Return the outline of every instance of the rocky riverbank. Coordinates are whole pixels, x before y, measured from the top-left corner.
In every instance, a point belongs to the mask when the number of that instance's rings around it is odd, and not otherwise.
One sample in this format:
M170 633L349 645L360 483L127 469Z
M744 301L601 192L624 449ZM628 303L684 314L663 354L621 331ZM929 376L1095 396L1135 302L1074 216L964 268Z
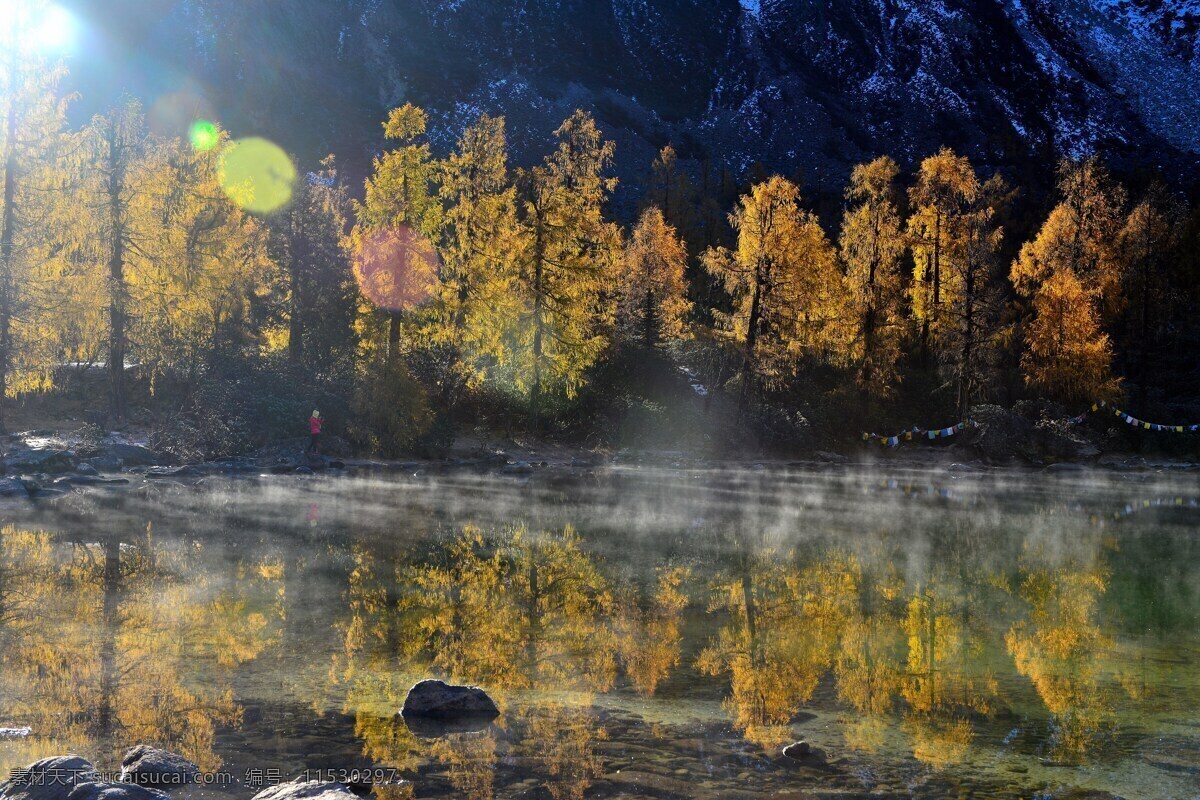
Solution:
M45 758L17 770L0 785L0 800L169 800L169 791L193 784L205 783L207 779L197 766L180 755L146 745L137 745L124 756L120 777L106 776L91 762L75 754ZM252 800L359 800L349 786L341 783L299 780L271 786L255 794Z
M684 451L648 450L593 451L544 441L518 442L509 440L499 445L468 443L440 458L389 460L355 457L349 444L336 437L326 437L323 456L305 453L307 439L281 441L247 455L186 464L169 454L157 451L135 437L113 432L100 440L83 440L74 434L35 429L7 436L0 459L0 499L48 500L82 489L115 490L135 484L165 480L186 481L215 476L394 474L438 474L463 471L521 477L543 472L578 474L613 466L651 466L674 468L814 469L847 467L856 464L931 467L965 470L1005 467L1040 468L1055 472L1095 469L1129 471L1200 470L1200 461L1174 454L1139 454L1102 429L1050 420L1034 420L996 406L981 406L973 410L973 425L949 441L905 441L899 447L887 448L874 443L830 443L828 448L792 458L778 456L728 459Z

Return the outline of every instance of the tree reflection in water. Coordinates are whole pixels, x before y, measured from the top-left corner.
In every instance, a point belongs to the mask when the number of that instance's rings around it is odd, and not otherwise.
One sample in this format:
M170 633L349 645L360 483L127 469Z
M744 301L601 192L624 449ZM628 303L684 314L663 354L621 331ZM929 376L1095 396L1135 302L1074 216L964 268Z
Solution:
M678 709L703 709L701 725L714 723L706 699L718 691L740 745L708 726L701 754L706 769L742 769L738 758L778 757L778 745L806 734L804 707L825 714L816 743L862 764L897 763L912 755L928 771L974 762L982 751L1002 760L1033 750L1051 762L1094 762L1149 691L1171 691L1129 665L1147 650L1121 632L1123 610L1108 594L1129 575L1095 527L1035 547L1046 531L1000 535L971 515L910 535L891 525L872 533L833 537L821 524L801 534L761 518L702 522L671 544L626 548L632 540L599 528L585 539L566 524L546 532L516 527L442 529L420 516L397 538L351 524L344 530L313 519L311 509L302 533L261 527L258 538L189 532L159 541L153 528L86 536L88 521L71 521L72 537L7 527L0 535L0 695L7 724L30 725L38 735L7 743L0 769L75 749L111 767L125 746L138 742L168 746L212 770L222 763L216 741L223 726L237 726L247 697L311 710L314 716L342 710L351 715L364 762L401 769L433 790L482 800L519 785L555 798L583 797L615 766L608 752L646 753L645 740L696 739L692 724L667 715ZM396 713L414 681L432 676L486 687L503 715L487 730L434 737L412 731ZM631 722L623 716L634 704L664 716ZM234 696L231 686L258 691L266 674L272 694ZM382 800L407 796L407 788L377 786ZM674 753L690 770L697 753ZM332 620L340 634L332 644L324 635ZM338 731L336 712L321 731ZM1023 741L999 743L1012 730ZM623 741L598 747L609 734Z
M1040 566L1041 557L1024 568L1017 595L1026 605L1026 615L1013 623L1004 640L1020 674L1029 679L1051 715L1053 730L1047 746L1049 757L1060 762L1081 763L1088 751L1113 732L1116 676L1108 673L1113 642L1099 623L1099 604L1107 588L1108 570L1097 561L1084 566L1073 565L1052 569ZM1129 701L1136 699L1134 691L1127 687Z
M697 657L697 666L705 675L728 675L732 692L725 702L736 727L748 740L765 747L777 746L792 737L788 724L802 705L809 700L820 678L833 664L840 631L856 603L861 572L857 559L838 552L800 569L791 555L764 548L753 553L743 547L738 555L736 568L718 576L711 584L710 612L725 612L730 619Z
M0 655L5 713L37 732L0 755L0 769L7 770L44 756L84 751L106 768L118 764L123 750L137 742L172 748L211 772L223 763L213 748L217 726L238 724L242 713L224 679L230 669L257 657L270 642L271 623L256 607L273 593L268 576L216 587L194 573L194 547L159 548L151 527L127 541L117 534L102 534L98 541L64 542L46 533L5 527L0 533Z
M342 675L349 684L347 706L355 714L368 756L396 768L410 769L422 758L440 763L455 790L473 798L492 797L492 770L497 758L497 731L505 738L506 756L523 764L541 779L553 798L581 798L602 765L592 751L592 741L606 736L592 712L593 693L609 690L616 676L618 639L611 622L615 606L611 587L571 529L534 534L520 527L489 534L468 526L439 555L422 564L393 566L394 581L387 580L368 554L359 552L348 598L354 615L346 628L346 663ZM503 712L495 729L481 733L449 734L429 741L413 735L395 714L414 678L435 674L455 682L486 685ZM393 602L389 596L388 585L400 587Z

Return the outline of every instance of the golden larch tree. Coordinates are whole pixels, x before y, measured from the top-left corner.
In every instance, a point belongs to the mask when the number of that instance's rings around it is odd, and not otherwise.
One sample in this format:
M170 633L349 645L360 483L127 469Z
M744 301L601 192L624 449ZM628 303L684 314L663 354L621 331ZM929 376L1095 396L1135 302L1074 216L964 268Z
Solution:
M106 353L110 392L110 411L116 419L124 418L127 408L125 371L130 349L130 328L134 321L134 288L139 274L148 280L160 266L153 250L164 234L166 211L164 200L169 196L167 154L164 142L150 135L139 103L128 98L108 113L95 118L81 134L79 148L82 158L79 186L81 208L85 211L75 222L84 229L76 238L76 260L99 272L106 288L103 297L107 342ZM84 298L84 302L96 302L100 298Z
M463 132L456 148L441 165L440 194L446 210L441 238L442 265L435 307L426 338L433 347L443 349L454 366L446 371L443 396L448 402L461 385L477 383L483 376L485 365L500 360L504 345L504 321L514 316L517 257L523 244L518 224L516 191L510 180L504 118L483 115Z
M779 383L791 374L799 357L829 358L846 353L853 326L846 313L848 296L836 252L814 215L800 208L798 187L777 175L755 186L741 199L729 219L738 236L736 249L712 248L703 256L706 269L721 282L733 300L732 313L713 312L726 335L742 347L741 376L743 401Z
M1125 190L1112 179L1102 162L1095 156L1079 162L1063 161L1058 168L1058 189L1062 199L1053 209L1034 240L1025 244L1012 268L1011 277L1014 286L1025 295L1032 296L1042 282L1059 269L1069 269L1095 299L1106 320L1112 318L1122 307L1122 281L1124 269L1117 243L1123 220L1122 212L1126 198Z
M440 172L426 137L428 113L410 103L392 110L383 126L386 137L398 145L375 159L372 174L366 181L364 201L355 205L356 224L350 236L356 275L365 293L386 318L386 356L391 361L399 355L403 319L402 312L411 310L433 294L437 278L437 255L434 245L444 216L436 181Z
M686 333L686 318L691 306L687 299L684 275L687 257L685 248L674 227L667 223L661 210L651 207L643 212L628 241L623 256L616 265L617 326L626 340L639 341L647 348L666 340L683 338Z
M1125 192L1113 181L1102 163L1094 157L1078 162L1063 161L1059 168L1060 203L1054 208L1033 241L1025 243L1011 269L1010 280L1021 295L1031 299L1034 317L1026 333L1028 349L1022 360L1027 383L1067 402L1089 403L1115 395L1117 385L1110 375L1112 355L1110 340L1102 331L1105 321L1114 319L1123 306L1124 267L1118 246Z
M1101 331L1094 297L1068 267L1054 272L1042 283L1033 299L1034 316L1027 333L1028 349L1021 361L1027 384L1059 401L1077 404L1086 404L1115 397L1119 382L1111 376L1112 353L1109 337Z
M218 353L236 353L248 344L250 304L266 286L268 275L275 267L269 259L265 229L240 208L222 187L221 168L227 138L221 133L222 146L200 151L177 139L158 143L161 159L147 178L152 187L161 187L158 234L135 247L146 258L138 259L126 275L133 320L130 326L131 341L144 372L153 377L170 372L191 386Z
M604 219L601 209L617 182L606 174L615 152L589 114L577 110L555 133L559 146L541 164L521 175L520 219L522 243L514 288L517 310L500 364L509 371L517 388L528 392L533 425L539 424L542 402L547 391L560 390L572 397L582 381L584 372L598 359L605 346L612 309L604 300L611 268L619 254L620 231Z
M919 325L922 357L926 356L942 332L944 308L962 288L953 281L953 265L964 258L961 227L962 217L979 191L979 181L968 159L944 146L939 152L923 160L909 194L912 211L908 227L914 261L914 272L910 292L913 313Z
M68 138L64 131L66 103L60 99L58 87L66 71L29 52L22 43L8 40L8 36L19 35L17 22L10 20L5 25L4 55L0 60L3 99L0 129L0 166L3 184L0 212L0 432L4 427L3 409L8 396L21 391L48 388L55 362L62 358L45 337L39 308L69 302L46 262L54 260L59 249L59 226L70 218L66 185L69 176L66 160Z
M855 166L845 193L848 201L856 204L845 212L839 241L842 259L845 265L849 296L857 328L856 356L860 360L856 378L860 388L868 398L885 398L892 394L899 380L897 366L900 359L904 325L901 309L901 279L900 268L906 245L895 197L895 182L899 173L896 163L889 157L883 156L870 162Z

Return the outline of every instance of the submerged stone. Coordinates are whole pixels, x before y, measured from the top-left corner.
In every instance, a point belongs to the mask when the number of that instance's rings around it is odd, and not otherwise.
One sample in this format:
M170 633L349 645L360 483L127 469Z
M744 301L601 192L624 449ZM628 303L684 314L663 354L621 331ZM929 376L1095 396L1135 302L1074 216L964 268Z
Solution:
M9 454L6 458L8 468L18 472L32 472L61 473L71 471L75 466L72 454L67 450L55 448L27 448Z
M151 466L163 464L166 460L159 454L141 445L114 442L107 444L102 448L102 452L98 457L117 461L120 465L128 467L133 466Z
M500 715L496 705L483 689L475 687L451 685L439 680L430 679L418 682L410 689L400 713L406 718L411 717L444 720L455 720L474 717L491 720Z
M805 741L801 740L783 748L782 754L789 762L802 766L824 768L828 766L826 752L818 748L814 748Z

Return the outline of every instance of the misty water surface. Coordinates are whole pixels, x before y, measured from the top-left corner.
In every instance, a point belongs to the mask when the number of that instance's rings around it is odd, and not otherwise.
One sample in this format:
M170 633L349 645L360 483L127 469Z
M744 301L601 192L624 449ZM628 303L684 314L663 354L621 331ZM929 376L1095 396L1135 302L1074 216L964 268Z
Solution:
M0 740L3 773L44 756L74 751L111 770L135 742L170 747L230 784L185 788L175 797L251 797L259 782L360 770L413 783L375 786L377 797L801 797L800 791L891 797L1069 797L1081 787L1136 798L1200 797L1200 481L1193 475L872 470L723 472L629 469L522 479L456 475L437 477L208 479L199 486L155 484L66 496L49 505L7 507L0 562L0 726L31 731ZM503 712L487 730L439 735L411 730L397 713L412 682L431 675L484 686ZM826 759L798 765L778 756L780 746L801 737L824 752Z

